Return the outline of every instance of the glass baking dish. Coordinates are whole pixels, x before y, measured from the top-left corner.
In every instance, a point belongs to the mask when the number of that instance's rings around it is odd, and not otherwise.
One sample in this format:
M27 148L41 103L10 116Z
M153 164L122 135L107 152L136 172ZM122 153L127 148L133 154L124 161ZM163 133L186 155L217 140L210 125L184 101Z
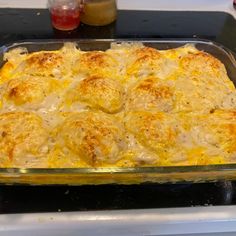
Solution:
M42 185L74 185L97 184L139 184L148 182L163 183L190 182L200 182L224 180L236 180L236 164L226 164L222 165L192 166L158 167L148 167L126 168L52 168L48 169L32 168L0 168L0 184L19 184ZM83 50L107 50L112 42L137 41L144 43L146 45L159 49L168 49L182 46L186 44L194 44L200 50L206 51L222 61L226 67L229 77L236 86L236 61L233 52L223 46L211 41L192 39L171 39L166 40L126 39L85 39L81 40L41 40L26 42L18 42L0 47L0 66L3 66L3 54L9 50L18 47L26 47L29 52L44 50L56 50L63 46L63 42L75 42Z

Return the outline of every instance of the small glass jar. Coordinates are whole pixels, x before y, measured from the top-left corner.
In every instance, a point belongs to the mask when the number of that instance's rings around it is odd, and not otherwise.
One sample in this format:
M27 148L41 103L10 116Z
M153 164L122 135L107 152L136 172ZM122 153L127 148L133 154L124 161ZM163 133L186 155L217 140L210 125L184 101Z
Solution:
M99 26L103 26L111 23L115 21L117 16L117 11L116 0L82 0L82 5L81 22L88 25Z
M51 16L51 21L54 28L61 30L71 30L75 29L79 26L80 22L80 1L76 0L49 0L48 2L48 6Z

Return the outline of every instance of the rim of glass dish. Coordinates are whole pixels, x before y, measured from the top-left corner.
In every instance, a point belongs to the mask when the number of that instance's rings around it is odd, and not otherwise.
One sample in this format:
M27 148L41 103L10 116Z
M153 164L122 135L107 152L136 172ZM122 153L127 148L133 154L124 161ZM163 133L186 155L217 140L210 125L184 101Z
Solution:
M0 174L96 174L100 174L104 173L109 174L152 174L157 173L161 174L182 173L196 173L200 172L223 171L236 171L236 164L230 164L204 165L173 166L165 166L143 167L110 167L88 168L0 168ZM105 39L94 39L84 38L82 39L36 39L20 40L8 43L0 47L0 53L4 53L10 49L19 46L23 46L29 44L47 44L60 43L71 42L78 43L111 42L132 42L155 43L175 43L184 44L189 43L196 44L198 43L210 45L216 48L226 54L236 69L236 60L234 54L231 50L217 42L205 39L197 38L163 38L159 39L151 38L127 38Z

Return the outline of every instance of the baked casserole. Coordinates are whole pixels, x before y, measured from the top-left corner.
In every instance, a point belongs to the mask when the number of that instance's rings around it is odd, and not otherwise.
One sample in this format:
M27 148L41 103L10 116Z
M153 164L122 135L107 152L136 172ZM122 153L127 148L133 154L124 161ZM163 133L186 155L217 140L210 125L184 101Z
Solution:
M23 168L67 168L112 167L171 166L223 164L236 162L236 90L222 62L208 53L198 50L192 45L166 50L159 50L136 43L112 44L110 49L103 51L83 51L71 43L67 43L59 50L28 53L25 48L16 48L4 54L5 63L0 72L0 168L18 167Z

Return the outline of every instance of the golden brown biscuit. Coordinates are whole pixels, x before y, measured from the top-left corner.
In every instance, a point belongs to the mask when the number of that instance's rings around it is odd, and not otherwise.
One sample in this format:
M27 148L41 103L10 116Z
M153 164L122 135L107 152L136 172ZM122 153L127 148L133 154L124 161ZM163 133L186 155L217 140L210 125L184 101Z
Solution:
M74 156L75 155L84 162L91 166L101 166L107 164L115 164L119 159L120 152L125 148L124 135L124 130L120 122L105 114L100 112L82 112L80 113L75 113L66 118L64 122L58 127L56 131L57 139L62 147L66 147L68 153L72 152Z
M2 95L2 109L7 111L11 110L30 110L37 111L42 108L45 112L58 110L58 107L62 100L67 87L70 85L70 80L65 80L61 81L55 78L49 77L23 75L20 77L15 77L11 79L5 84L3 84L0 88Z
M173 84L169 81L164 82L158 78L153 76L150 76L138 81L135 85L128 89L127 94L126 106L126 110L130 111L131 110L152 110L168 112L173 110L174 109L175 97L175 92Z
M71 76L71 70L73 62L79 54L79 50L77 50L74 44L64 44L66 45L59 50L53 51L42 51L30 53L27 52L26 48L16 48L11 50L4 55L4 59L7 61L3 67L0 72L0 80L4 82L14 77L19 77L27 75L30 76L37 76L54 77L62 79L67 76Z
M18 78L12 79L7 83L6 94L6 99L12 101L17 105L21 105L27 103L38 102L42 102L48 94L50 94L55 88L56 90L57 82L49 79L45 79L44 77L26 77L24 78Z
M152 75L156 76L162 79L168 76L172 75L177 68L178 64L173 60L169 58L165 57L165 55L157 50L153 48L147 47L143 47L133 50L135 51L131 51L130 55L130 59L127 66L127 75L129 76L133 76L140 77Z
M88 76L92 75L96 75L108 77L116 77L118 76L119 66L118 61L109 54L105 52L101 51L92 51L90 52L86 52L81 54L78 59L74 64L73 69L74 74L77 75Z
M235 162L236 154L236 114L235 110L216 110L210 114L184 113L172 114L153 112L130 112L126 117L126 129L135 137L134 145L132 149L134 152L139 149L146 156L150 158L150 150L155 161L156 160L158 165L196 165L219 164L233 162Z
M124 90L119 81L112 78L106 78L99 76L89 76L84 79L78 83L75 87L69 90L66 100L68 100L67 103L71 104L75 102L80 102L92 108L96 109L101 110L108 113L114 113L119 111L122 109L124 101Z
M9 113L0 114L0 155L1 159L0 164L1 167L19 167L23 168L32 167L45 167L47 164L46 157L48 150L48 131L44 126L43 121L40 117L33 113L25 112L11 112Z
M185 56L180 60L180 64L183 69L184 70L188 73L193 76L209 76L220 77L225 78L226 74L226 70L223 64L216 58L207 53L203 52L191 53L191 52Z

